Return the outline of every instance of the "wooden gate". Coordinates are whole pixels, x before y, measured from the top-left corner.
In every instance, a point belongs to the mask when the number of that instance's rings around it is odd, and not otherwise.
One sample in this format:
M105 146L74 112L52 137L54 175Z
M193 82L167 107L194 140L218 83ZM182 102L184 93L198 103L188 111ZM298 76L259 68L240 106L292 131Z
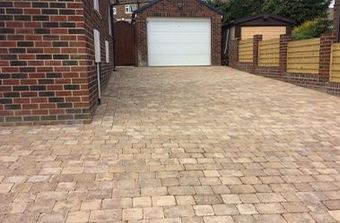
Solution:
M125 21L119 21L114 24L115 47L115 57L116 65L119 66L130 66L135 65L136 61L135 54L135 30L134 25L131 24Z

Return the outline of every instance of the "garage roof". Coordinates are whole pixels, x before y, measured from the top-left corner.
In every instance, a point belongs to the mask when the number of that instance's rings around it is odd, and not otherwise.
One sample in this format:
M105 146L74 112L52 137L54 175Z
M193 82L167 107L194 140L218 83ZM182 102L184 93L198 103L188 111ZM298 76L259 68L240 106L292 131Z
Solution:
M275 23L279 23L283 25L295 25L295 21L291 19L285 18L280 16L268 14L261 14L259 15L246 17L230 22L227 26L241 25L250 23L255 25L255 24L259 25L272 21L272 22L275 21Z
M143 11L152 6L156 4L161 1L163 0L154 0L152 1L146 5L138 9L133 12L133 17L136 14L143 12ZM212 6L205 2L200 0L196 0L198 3L204 6L217 13L221 15L224 15L224 13L220 10Z

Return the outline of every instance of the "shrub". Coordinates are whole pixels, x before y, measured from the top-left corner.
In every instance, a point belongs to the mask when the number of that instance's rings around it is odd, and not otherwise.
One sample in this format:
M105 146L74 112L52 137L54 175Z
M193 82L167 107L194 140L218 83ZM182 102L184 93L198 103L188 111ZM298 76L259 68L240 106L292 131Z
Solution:
M294 28L292 34L292 38L295 40L308 39L313 38L317 38L321 36L321 34L329 32L333 31L332 30L332 21L322 18L316 18L316 19L304 22L301 25Z

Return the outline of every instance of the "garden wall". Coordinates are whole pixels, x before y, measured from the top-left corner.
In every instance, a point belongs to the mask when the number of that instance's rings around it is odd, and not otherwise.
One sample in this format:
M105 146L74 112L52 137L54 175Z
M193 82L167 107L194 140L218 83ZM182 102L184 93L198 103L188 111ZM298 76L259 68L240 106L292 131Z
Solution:
M238 69L248 72L289 82L300 86L317 89L323 91L333 94L340 95L340 45L335 43L335 38L333 34L323 34L321 38L306 40L294 41L287 35L281 35L280 39L262 40L262 35L256 35L251 39L241 41L235 40L231 42L229 49L229 66ZM249 43L252 43L252 53L248 51L251 48ZM248 57L252 54L252 58Z

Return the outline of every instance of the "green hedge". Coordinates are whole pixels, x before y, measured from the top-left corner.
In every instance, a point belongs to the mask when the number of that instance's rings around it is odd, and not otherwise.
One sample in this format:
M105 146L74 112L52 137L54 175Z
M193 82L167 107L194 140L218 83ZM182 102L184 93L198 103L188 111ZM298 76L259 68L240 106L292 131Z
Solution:
M302 23L301 25L294 28L292 33L292 37L294 40L298 40L316 38L320 37L322 33L327 33L332 31L332 21L322 18L316 18L316 19Z

